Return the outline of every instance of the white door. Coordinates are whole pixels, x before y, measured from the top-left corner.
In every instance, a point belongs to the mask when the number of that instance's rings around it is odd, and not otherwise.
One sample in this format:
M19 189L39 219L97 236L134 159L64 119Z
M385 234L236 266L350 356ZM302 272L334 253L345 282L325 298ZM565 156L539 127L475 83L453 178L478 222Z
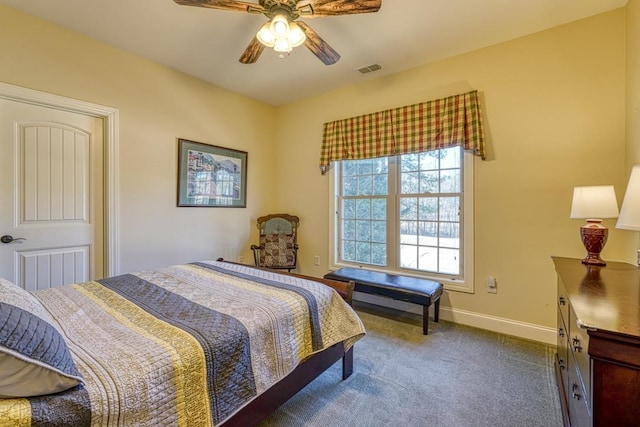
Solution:
M0 99L0 237L0 275L26 289L33 290L81 282L104 276L103 187L103 124L101 118L15 101Z

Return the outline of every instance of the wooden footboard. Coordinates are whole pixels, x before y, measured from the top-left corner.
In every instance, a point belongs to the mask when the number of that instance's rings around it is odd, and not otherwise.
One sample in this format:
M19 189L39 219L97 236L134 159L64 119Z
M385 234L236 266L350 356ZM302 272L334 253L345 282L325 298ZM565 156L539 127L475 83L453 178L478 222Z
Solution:
M227 427L232 426L246 426L255 425L277 409L341 358L343 359L343 379L349 378L353 370L353 346L347 353L343 352L343 343L339 343L315 355L296 368L293 372L250 402L220 425Z

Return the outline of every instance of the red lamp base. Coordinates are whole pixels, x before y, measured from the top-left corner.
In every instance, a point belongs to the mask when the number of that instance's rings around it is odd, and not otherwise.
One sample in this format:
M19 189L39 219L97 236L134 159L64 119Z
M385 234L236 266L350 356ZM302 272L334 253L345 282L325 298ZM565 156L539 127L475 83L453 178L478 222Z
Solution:
M582 263L589 265L606 266L606 262L600 258L600 254L607 241L608 235L608 228L602 225L600 219L588 219L586 224L581 227L580 232L581 238L584 246L587 251L587 256L582 259Z

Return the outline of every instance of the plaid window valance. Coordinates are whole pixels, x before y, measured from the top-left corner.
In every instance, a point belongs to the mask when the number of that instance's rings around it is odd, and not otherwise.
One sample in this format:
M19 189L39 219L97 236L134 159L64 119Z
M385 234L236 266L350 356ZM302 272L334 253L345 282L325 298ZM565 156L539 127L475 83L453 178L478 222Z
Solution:
M426 151L459 145L485 159L485 149L482 116L477 91L466 93L431 101L326 123L323 129L323 141L320 159L320 170L325 175L333 161L365 159Z

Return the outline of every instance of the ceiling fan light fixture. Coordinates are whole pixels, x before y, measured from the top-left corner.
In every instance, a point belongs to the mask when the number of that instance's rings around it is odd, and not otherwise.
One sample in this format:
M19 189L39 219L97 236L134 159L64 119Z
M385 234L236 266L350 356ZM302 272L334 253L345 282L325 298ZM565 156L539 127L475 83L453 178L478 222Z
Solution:
M289 22L289 19L284 14L278 14L262 26L256 35L257 40L262 44L273 49L279 53L290 53L294 47L298 47L304 43L306 39L306 34L298 24L293 21Z
M306 39L306 35L303 30L299 27L297 23L291 22L289 25L289 29L288 40L292 47L297 47L303 44Z
M281 14L277 14L271 21L270 27L271 31L276 39L283 39L288 37L289 31L289 23L286 17Z
M287 38L283 38L285 39L276 39L274 47L274 51L281 53L287 53L291 52L292 48L292 46Z
M259 42L268 47L274 47L275 41L276 39L270 27L271 22L266 22L260 29L257 33L256 36Z

